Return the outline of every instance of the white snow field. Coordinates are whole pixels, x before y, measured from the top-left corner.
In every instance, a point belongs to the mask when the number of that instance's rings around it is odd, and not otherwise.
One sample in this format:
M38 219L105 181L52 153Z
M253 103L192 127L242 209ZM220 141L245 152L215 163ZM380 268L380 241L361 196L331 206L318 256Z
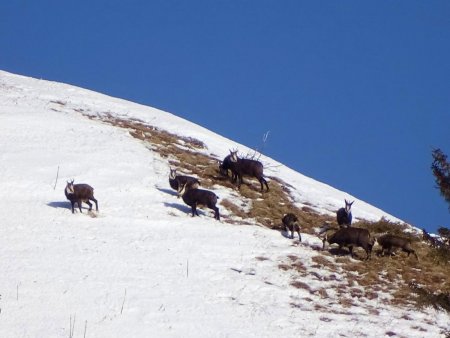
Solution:
M319 238L305 234L303 242L298 245L278 232L255 225L232 225L214 220L209 209L202 210L200 217L191 218L189 209L170 189L168 182L169 163L132 136L126 130L86 118L80 112L91 115L107 113L124 118L136 118L171 132L200 139L208 146L207 152L223 158L230 148L238 148L243 153L250 151L246 147L166 112L68 85L29 78L0 71L0 337L332 337L439 337L449 326L449 317L442 312L391 307L376 299L364 301L366 306L346 308L333 299L333 283L329 282L330 298L324 299L315 293L291 285L294 272L281 270L278 266L288 260L287 256L297 256L306 267L312 265L311 258L319 253L311 247L320 244ZM353 217L377 220L383 216L392 220L396 218L352 196L302 175L266 157L261 159L269 168L268 176L277 176L297 188L292 195L299 205L307 202L322 213L332 213L343 204L344 198L355 199ZM93 185L100 212L88 214L87 209L72 214L64 193L66 180ZM318 278L303 278L313 291L322 285ZM225 187L214 191L220 196L230 194ZM367 306L378 309L377 313L368 311Z

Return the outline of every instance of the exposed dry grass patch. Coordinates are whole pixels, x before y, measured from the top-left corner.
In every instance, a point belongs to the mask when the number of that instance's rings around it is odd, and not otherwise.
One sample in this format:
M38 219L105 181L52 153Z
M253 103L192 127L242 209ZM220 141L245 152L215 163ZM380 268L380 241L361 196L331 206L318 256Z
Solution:
M382 217L379 221L375 222L366 221L364 220L353 223L352 226L357 227L365 228L369 230L371 234L376 234L389 233L394 235L398 235L403 237L414 238L411 236L404 232L408 227L408 225L404 223L394 222L388 220Z
M313 293L313 292L310 286L302 281L296 280L291 283L292 286L296 288L303 289L307 290L308 292Z
M316 265L317 263L319 268L326 268L331 271L336 271L337 266L336 265L336 264L331 261L324 256L322 255L317 255L312 257L312 261L316 263Z
M298 258L298 256L290 254L291 255L287 255L287 258L292 261L296 261Z
M233 215L242 218L247 218L248 216L248 214L241 208L229 200L227 199L223 199L219 201L219 204L225 208L233 213Z
M293 269L302 274L303 276L307 271L307 267L300 261L296 261L296 262L292 264Z
M356 284L367 287L365 293L353 290L354 297L372 299L377 297L377 291L394 292L394 303L405 304L412 302L416 298L408 284L413 281L423 286L430 295L446 294L450 292L450 276L448 272L450 257L449 251L438 251L423 243L419 237L405 231L407 225L382 219L377 222L359 221L353 226L367 228L374 235L386 232L403 236L411 239L412 245L420 259L419 261L400 252L393 258L372 256L372 260L367 262L355 261L348 256L342 257L333 256L334 260L328 260L325 256L331 256L329 252L323 252L313 258L314 266L337 273L337 266L343 269L343 277L348 279L348 285L338 284L337 293L341 295L341 302L349 306L353 303L342 295ZM180 173L192 174L200 178L202 187L212 189L218 185L238 191L235 184L231 183L229 178L219 174L217 156L207 153L207 146L200 140L167 132L136 119L123 119L106 112L89 118L99 120L125 129L134 137L140 140L150 149L166 159L170 165L178 168ZM313 210L313 204L307 204L299 209L293 202L289 192L295 188L277 177L270 177L269 183L270 191L261 193L259 181L247 177L239 190L239 195L252 201L251 205L246 206L249 211L245 212L241 205L227 199L219 200L222 206L238 217L236 219L227 218L223 221L234 224L247 224L244 219L253 218L260 224L273 229L281 229L281 218L288 212L294 213L299 219L302 233L314 233L314 229L326 222L335 222L334 217L319 214ZM298 259L289 264L279 264L281 270L296 270L300 275L308 273L304 264ZM294 281L292 286L312 291L305 283ZM358 257L365 257L360 249L356 249ZM54 101L55 104L63 106L65 102ZM85 114L83 110L78 110L81 114Z
M379 310L373 307L369 307L368 310L369 314L376 316L378 316L380 314Z
M229 188L237 190L236 185L230 182L230 178L220 175L218 168L217 156L205 155L207 147L203 142L197 139L174 134L145 123L137 119L126 119L114 116L108 112L102 112L98 116L86 115L92 119L97 119L115 126L127 129L131 136L143 141L150 149L159 153L161 157L166 158L171 166L177 167L180 173L196 175L200 179L202 188L211 188L216 184ZM256 179L245 177L244 181L239 190L240 195L253 201L250 211L246 213L237 205L229 201L221 201L222 205L241 218L253 218L260 224L273 229L280 229L282 217L289 212L296 214L301 224L301 232L313 233L313 228L322 224L325 220L330 221L331 217L318 214L312 209L307 207L299 208L294 205L289 194L294 187L276 177L269 177L270 192L261 192L259 183Z
M322 299L326 299L330 298L325 288L320 288L322 289L319 289L317 293L319 294Z
M349 289L349 295L353 298L361 298L365 296L365 292L359 288L353 287Z
M279 263L278 268L284 271L287 271L293 269L292 265L286 264L280 264Z
M349 308L353 306L355 306L353 299L349 298L345 296L343 296L339 298L339 304L340 304L345 308Z

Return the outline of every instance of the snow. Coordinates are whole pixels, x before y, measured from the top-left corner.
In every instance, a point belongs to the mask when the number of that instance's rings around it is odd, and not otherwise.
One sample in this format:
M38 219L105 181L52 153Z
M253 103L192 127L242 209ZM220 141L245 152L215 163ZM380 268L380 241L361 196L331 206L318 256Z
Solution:
M333 298L333 281L327 281L330 298L322 298L315 292L325 285L311 275L301 278L294 272L280 269L278 265L289 263L288 256L295 257L318 276L326 276L326 272L312 268L312 258L318 254L314 247L320 244L319 238L305 234L300 245L274 231L256 225L236 226L214 220L209 209L200 210L201 217L190 218L190 209L171 191L168 183L169 163L122 129L86 118L83 114L94 115L108 113L124 118L136 118L168 131L201 140L209 147L204 151L224 158L230 148L238 148L241 153L252 151L246 147L166 112L68 85L29 78L0 71L0 213L2 217L0 243L0 337L242 337L357 336L380 337L390 331L404 337L438 337L442 329L448 329L448 318L444 313L397 308L373 301L366 304L379 310L373 315L364 306L345 308ZM331 214L342 205L344 198L355 200L353 217L377 220L382 217L397 221L395 217L352 196L304 176L265 156L260 159L270 168L268 175L279 177L294 187L293 196L299 205L310 204L318 211ZM90 183L94 188L100 211L89 216L86 210L72 214L63 191L68 179L75 179L75 183ZM309 285L310 289L292 287L293 278ZM220 196L230 196L232 191L219 187L214 191Z

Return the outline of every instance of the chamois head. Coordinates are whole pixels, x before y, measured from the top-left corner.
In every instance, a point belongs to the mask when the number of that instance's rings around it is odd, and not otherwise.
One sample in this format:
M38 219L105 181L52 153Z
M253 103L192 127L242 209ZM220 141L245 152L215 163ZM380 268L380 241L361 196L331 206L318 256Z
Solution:
M177 175L176 171L178 170L176 169L174 169L170 168L170 174L169 178L171 179L175 179Z
M230 150L230 156L231 154L230 160L233 162L237 162L238 160L238 154L237 156L238 151L236 150L234 151Z
M350 213L352 204L354 203L354 201L350 202L345 199L345 211L348 213L346 214Z
M66 184L65 192L68 194L73 194L74 192L74 180L70 180L72 181L67 181L67 186Z

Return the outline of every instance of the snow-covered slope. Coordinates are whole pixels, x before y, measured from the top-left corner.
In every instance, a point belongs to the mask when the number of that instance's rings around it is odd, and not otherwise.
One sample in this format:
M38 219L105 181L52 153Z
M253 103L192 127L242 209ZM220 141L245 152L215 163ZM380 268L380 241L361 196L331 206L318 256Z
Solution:
M207 210L201 217L188 217L189 210L168 188L169 163L122 129L90 120L80 113L93 115L107 112L122 117L137 118L171 132L200 139L208 146L208 152L222 157L233 147L245 153L247 148L169 113L71 86L0 72L0 213L1 217L0 256L0 337L216 337L383 336L389 331L405 337L437 336L448 325L446 315L432 311L418 312L396 309L374 301L369 306L378 309L378 315L371 315L367 308L348 308L305 289L292 287L292 273L278 269L288 256L298 256L307 267L317 252L311 248L320 241L307 235L299 247L275 231L255 226L235 226L215 221ZM268 158L261 158L272 173L296 187L294 198L300 204L308 202L321 212L331 213L341 206L343 199L354 197L302 175ZM93 184L100 211L92 217L78 213L72 214L63 192L67 179ZM393 220L398 219L355 198L354 217L376 220L383 216ZM304 279L313 292L322 282Z

